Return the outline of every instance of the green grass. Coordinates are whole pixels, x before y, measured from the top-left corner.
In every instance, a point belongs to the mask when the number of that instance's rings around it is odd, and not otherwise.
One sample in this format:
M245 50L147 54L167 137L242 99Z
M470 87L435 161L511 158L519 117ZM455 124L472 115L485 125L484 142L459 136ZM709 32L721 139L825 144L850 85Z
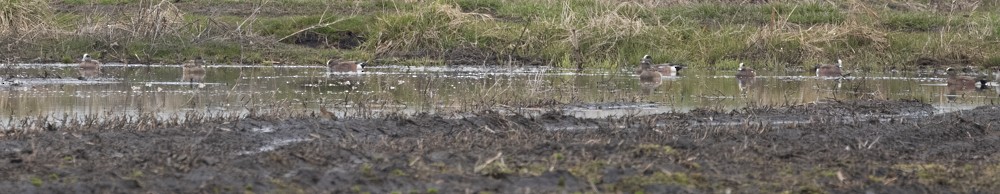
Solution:
M891 30L923 32L937 30L945 26L948 19L942 16L917 13L895 13L889 15L882 25Z
M99 4L108 5L121 4L146 3L157 3L161 0L62 0L63 3L76 5L87 4ZM268 0L272 3L279 3L286 4L290 3L295 4L318 4L322 1L312 0ZM180 0L183 2L198 1L204 3L245 3L250 1L242 0ZM251 2L257 3L255 0Z
M573 67L579 64L586 68L631 68L642 55L651 54L657 63L669 62L683 63L696 68L731 68L734 63L743 62L759 67L807 67L814 63L831 61L840 58L862 65L878 67L882 64L905 64L921 57L946 57L953 53L966 54L975 65L996 65L995 56L1000 55L1000 20L997 3L985 3L978 7L951 11L932 10L934 2L914 2L923 5L901 8L890 2L823 1L819 2L780 1L760 4L704 3L675 3L670 6L616 1L447 0L424 2L410 2L398 0L358 1L273 0L261 7L262 12L254 17L247 15L259 5L259 1L207 0L179 2L184 21L172 25L160 36L135 36L106 29L83 34L80 30L128 21L129 17L105 16L97 13L61 12L46 20L62 32L25 42L17 40L21 49L7 52L23 59L39 59L45 61L65 61L77 58L80 53L101 53L101 60L173 63L185 58L201 56L221 62L246 63L276 62L313 65L334 56L416 65L444 64L448 54L463 51L472 56L514 56L541 61L550 66ZM312 28L305 33L333 43L345 37L345 33L355 33L365 39L356 49L332 49L328 46L310 47L295 44L297 36L280 39L320 24L330 25ZM103 4L135 9L151 6L152 1L126 0L66 0L62 4L73 5ZM207 12L187 9L200 6L230 7L240 11ZM150 30L141 26L124 26L133 31ZM115 42L120 48L108 47Z
M37 187L41 187L43 185L44 181L43 182L42 178L36 177L32 177L30 181L31 184Z
M624 178L621 182L610 185L605 185L608 189L621 191L636 192L640 192L644 186L653 185L675 185L684 187L693 188L700 186L704 186L700 181L700 175L694 174L676 173L656 172L649 175L640 175Z

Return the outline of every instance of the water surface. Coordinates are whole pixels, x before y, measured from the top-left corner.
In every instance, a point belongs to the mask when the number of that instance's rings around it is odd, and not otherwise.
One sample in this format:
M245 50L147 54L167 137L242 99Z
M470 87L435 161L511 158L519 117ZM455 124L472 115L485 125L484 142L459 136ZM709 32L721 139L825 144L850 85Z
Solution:
M561 109L572 115L587 117L599 117L688 111L697 108L734 109L750 106L777 106L861 99L918 99L932 104L942 112L966 109L998 102L997 87L984 90L957 90L947 87L943 75L880 74L862 74L844 79L817 78L805 72L775 73L758 70L758 76L750 82L740 82L734 77L735 71L701 71L696 68L685 69L680 76L664 78L660 84L640 84L631 70L578 72L568 69L540 67L425 67L387 66L369 67L363 74L330 74L320 66L209 65L204 83L180 82L181 70L179 65L106 64L101 78L89 80L77 80L76 64L17 64L5 66L2 76L5 80L0 87L0 114L7 122L20 118L43 116L122 115L152 112L162 116L179 115L195 112L210 114L242 114L253 109L278 108L316 112L322 106L341 116L361 116L383 112L401 112L406 113L473 110L488 108L539 110Z

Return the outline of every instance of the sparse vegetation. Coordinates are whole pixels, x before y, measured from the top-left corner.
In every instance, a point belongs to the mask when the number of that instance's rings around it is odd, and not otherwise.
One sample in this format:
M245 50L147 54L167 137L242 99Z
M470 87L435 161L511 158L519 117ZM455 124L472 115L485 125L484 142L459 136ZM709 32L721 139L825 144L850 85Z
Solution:
M44 33L48 32L52 13L51 9L45 0L9 0L0 2L0 37L13 37L16 39L29 39Z
M778 107L753 108L731 111L699 111L616 118L592 118L559 117L548 113L540 115L500 114L493 112L464 113L462 118L445 118L453 113L385 117L372 119L356 118L333 119L304 115L254 113L246 118L233 120L195 119L185 126L145 117L122 120L93 121L80 128L55 127L51 129L24 131L7 130L2 137L5 143L9 187L36 187L56 190L113 187L120 191L226 191L300 193L342 189L356 193L451 193L460 192L521 193L530 187L532 193L575 192L614 193L786 192L821 193L868 189L911 191L969 191L996 190L1000 179L1000 166L988 155L996 152L991 131L997 130L995 116L1000 110L988 107L960 112L928 115L911 120L913 113L899 110L933 109L930 104L908 101L863 100ZM771 124L766 131L755 120L793 117L817 121L798 124ZM244 152L277 145L284 137L303 137L307 139L255 153ZM599 126L593 130L551 130L551 126ZM882 113L878 118L900 119L886 122L865 120L873 113ZM74 155L73 166L47 165L63 162L66 155ZM710 119L715 122L732 123L747 122L734 125L702 125ZM255 130L266 126L281 130L266 132ZM119 131L149 125L144 131ZM634 121L648 121L652 123L640 127ZM140 122L144 125L126 125L121 122ZM38 119L27 123L62 119ZM218 177L211 179L194 179L190 177ZM79 149L88 146L100 149ZM960 150L960 155L949 154Z
M35 187L40 187L42 186L44 182L42 178L38 177L32 177L30 181L32 185L37 186Z
M24 24L51 24L58 33L47 33L27 43L19 36L7 36L13 47L29 49L10 49L1 57L12 60L68 61L87 51L106 61L177 63L180 59L203 55L219 63L319 63L333 56L415 65L438 64L530 64L592 68L632 66L636 58L646 54L654 54L656 61L678 62L701 68L729 67L732 61L748 62L767 67L807 67L814 63L841 58L871 67L913 63L920 58L940 58L941 66L957 63L953 58L960 57L975 65L992 65L990 57L999 54L996 38L1000 33L999 6L994 2L967 0L954 3L877 1L775 1L767 3L753 3L668 1L664 2L486 0L408 1L398 0L364 1L269 0L240 2L223 0L191 1L90 0L56 1L25 0L0 4L6 13L57 12L53 18L47 14L6 14L4 32L34 29ZM96 12L97 8L121 10L117 12ZM208 12L202 7L218 7Z
M716 106L684 113L580 119L555 110L536 116L516 111L587 98L640 100L633 93L613 91L586 97L545 95L559 89L532 88L524 82L574 82L579 80L471 81L450 88L472 97L452 98L437 90L455 84L432 79L407 85L389 76L364 80L372 90L344 94L342 105L352 112L340 118L320 117L292 108L292 102L266 102L249 94L240 106L247 113L210 115L196 111L164 116L153 109L119 114L63 115L8 119L2 135L8 183L67 190L99 183L122 191L145 190L191 191L300 193L328 190L382 193L418 192L467 193L643 192L668 190L700 192L847 192L880 187L901 191L967 191L996 190L1000 169L994 160L995 109L926 116L893 108L922 109L932 106L879 101L861 105L836 102L725 111ZM0 42L8 46L0 55L5 60L71 62L85 52L107 61L176 63L185 58L202 55L215 62L268 64L291 63L318 63L332 56L419 65L450 63L467 64L531 64L591 68L616 68L630 65L641 55L654 54L657 61L681 62L700 68L731 68L743 61L762 64L754 67L805 67L812 63L839 58L856 61L866 67L908 63L921 58L940 59L943 65L966 62L986 66L1000 66L996 41L1000 30L996 2L982 2L969 7L959 1L946 10L933 2L777 1L761 4L735 4L722 0L715 2L659 1L655 2L518 0L362 1L261 0L257 1L70 0L61 2L9 1L4 11L56 13L33 18L0 17L7 24ZM421 103L458 108L413 115L399 113L410 105L378 109L370 106L391 104L399 95L422 99ZM862 80L845 84L850 93L884 99ZM231 5L237 9L206 12L198 7L225 7ZM405 86L416 90L399 92L380 89ZM288 85L321 85L325 82L308 82ZM113 12L96 12L92 9L118 9ZM218 74L232 78L243 74ZM546 190L526 190L524 185ZM705 86L690 84L680 89ZM784 123L763 121L783 119Z

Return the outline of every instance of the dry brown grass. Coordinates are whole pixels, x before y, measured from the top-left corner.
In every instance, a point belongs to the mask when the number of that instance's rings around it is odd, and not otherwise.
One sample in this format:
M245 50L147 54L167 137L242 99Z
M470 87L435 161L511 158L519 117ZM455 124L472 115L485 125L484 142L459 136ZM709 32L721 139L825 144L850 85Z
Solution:
M184 18L184 13L175 6L169 0L160 0L158 3L140 4L138 9L126 9L124 8L111 12L96 13L87 18L87 23L79 29L78 33L112 37L145 38L149 38L156 39L168 35L174 35L185 25Z
M52 10L49 6L48 1L44 0L5 0L0 2L0 37L11 37L19 39L26 38L31 38L44 33L32 33L39 32L51 29L50 22L50 18L52 15Z
M554 26L566 33L557 35L560 43L570 48L573 52L568 55L569 62L579 65L585 63L595 61L583 61L582 56L608 56L608 50L616 47L623 40L634 38L643 34L650 26L639 18L623 14L623 9L634 10L645 9L647 5L631 2L605 2L589 10L576 10L567 2L562 2L562 11L561 16L543 22L545 26Z
M474 26L489 23L495 18L487 14L461 12L462 10L452 5L436 3L429 3L416 12L412 12L400 13L396 15L378 17L376 26L385 30L374 35L379 42L375 46L375 51L376 55L380 55L400 50L411 50L414 48L423 48L430 51L441 51L445 50L444 46L450 43L458 37L460 37L460 30L465 26Z
M772 22L761 27L759 31L747 38L746 44L748 48L759 50L767 50L762 46L772 44L776 42L783 42L798 43L801 54L801 58L825 58L830 52L823 48L830 48L830 45L843 45L862 44L873 48L877 51L883 51L889 47L889 43L886 32L869 24L865 24L855 17L850 17L842 23L836 24L825 24L806 26L788 22L790 15L782 15L772 14ZM854 7L852 10L857 13L869 13L867 8L861 7Z
M898 10L907 11L963 11L976 10L981 7L998 6L1000 3L989 0L964 0L942 1L912 0L868 0L864 1L848 0L601 0L606 4L613 4L621 2L630 2L652 7L661 7L700 4L726 4L733 5L775 3L819 3L842 4L846 5L863 3L865 4L878 5Z

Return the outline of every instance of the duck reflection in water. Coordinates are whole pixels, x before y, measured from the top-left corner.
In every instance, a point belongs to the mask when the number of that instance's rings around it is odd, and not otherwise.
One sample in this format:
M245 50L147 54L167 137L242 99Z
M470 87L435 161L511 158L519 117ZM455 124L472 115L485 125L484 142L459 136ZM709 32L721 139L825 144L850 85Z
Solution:
M746 94L747 90L754 84L755 80L755 73L753 69L749 67L744 67L744 63L740 63L739 68L736 75L735 75L740 91L744 94Z
M102 63L98 61L91 58L89 54L84 54L78 67L79 71L79 79L82 80L94 79L100 76Z
M662 82L641 82L640 80L640 86L643 93L647 95L652 94L655 92L656 88L658 88L661 84L662 86Z
M197 82L203 82L206 75L206 71L202 65L206 62L199 57L194 58L196 59L189 60L182 64L182 76L181 81L186 82L192 83Z
M658 71L652 67L652 66L647 54L641 61L639 73L639 77L640 85L642 89L645 94L652 94L654 90L662 84L662 74Z
M985 76L971 77L973 76L961 75L956 69L950 68L946 68L947 78L947 92L945 96L949 101L954 101L960 96L974 92L980 92L988 90L988 78Z

